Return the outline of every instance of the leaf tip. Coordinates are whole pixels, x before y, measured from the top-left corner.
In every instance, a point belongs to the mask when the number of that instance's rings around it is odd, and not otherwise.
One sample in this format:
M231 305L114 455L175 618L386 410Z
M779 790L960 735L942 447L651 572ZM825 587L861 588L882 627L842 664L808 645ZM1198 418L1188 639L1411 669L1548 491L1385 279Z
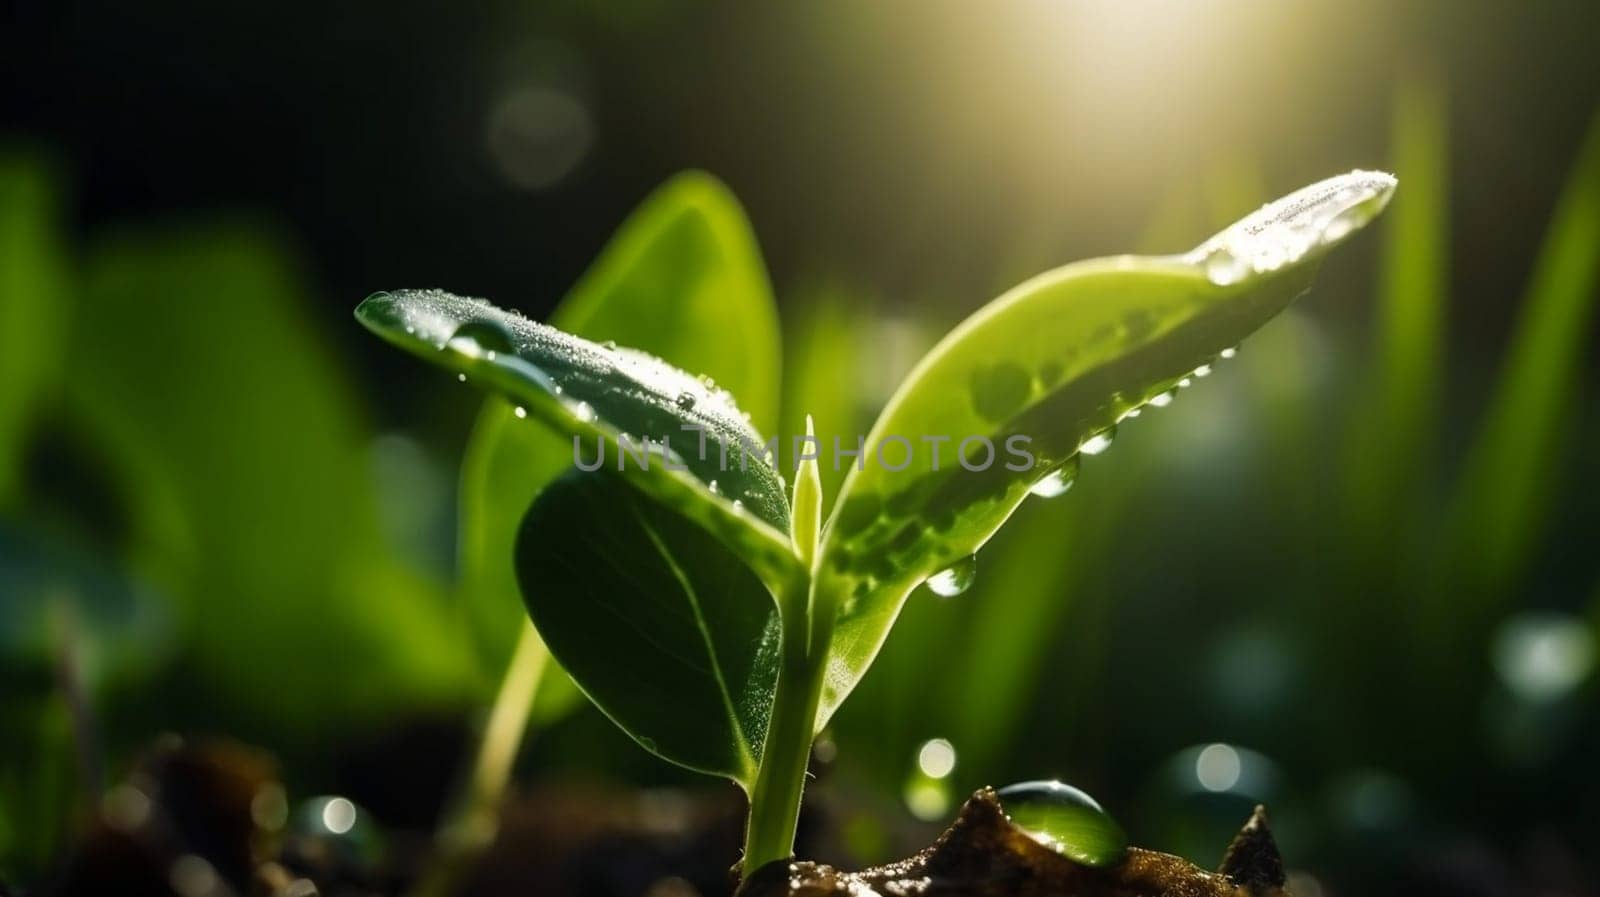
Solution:
M354 308L354 315L357 320L369 329L378 330L390 325L398 318L399 312L396 297L388 291L376 291L365 298Z
M1399 181L1391 173L1358 169L1311 184L1269 203L1198 246L1183 259L1203 269L1210 280L1220 286L1230 286L1251 278L1267 275L1315 261L1375 219L1385 209Z

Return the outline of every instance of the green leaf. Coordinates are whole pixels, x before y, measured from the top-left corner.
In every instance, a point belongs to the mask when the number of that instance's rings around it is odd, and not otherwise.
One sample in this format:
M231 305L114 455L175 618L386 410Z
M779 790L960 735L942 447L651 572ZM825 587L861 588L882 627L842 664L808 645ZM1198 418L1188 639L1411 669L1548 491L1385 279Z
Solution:
M529 613L552 652L600 709L648 750L691 769L728 776L748 789L754 782L777 674L779 627L775 606L761 583L728 548L699 527L626 485L614 471L570 471L548 487L530 509L519 533L516 562Z
M1434 454L1440 393L1449 267L1449 152L1447 95L1441 74L1420 64L1399 81L1392 111L1392 164L1406 179L1407 189L1390 210L1382 244L1377 303L1377 353L1356 402L1360 423L1349 428L1346 464L1350 483L1343 491L1349 540L1379 565L1398 556L1397 547L1415 544L1428 528L1421 518ZM1389 581L1400 571L1380 570L1377 575Z
M837 604L830 663L817 725L824 724L874 658L905 597L920 581L976 552L1039 482L1064 465L1077 465L1080 448L1099 448L1126 414L1174 388L1268 321L1309 286L1320 258L1380 212L1394 188L1392 176L1356 171L1315 184L1264 207L1183 256L1106 258L1067 265L1020 285L959 325L923 359L884 410L866 441L872 456L848 477L827 530L815 593ZM961 442L984 436L994 448L992 461L976 440L968 449L973 471L956 462ZM1021 439L1038 462L1024 471L1021 455L1006 452L1011 439Z
M635 486L700 523L738 551L769 584L786 582L798 567L787 539L788 506L782 479L766 460L767 450L759 434L742 415L729 393L641 351L595 344L486 303L434 290L374 294L357 307L356 316L365 326L396 345L501 394L572 441L572 450L613 470L621 468Z
M449 627L449 604L393 562L377 524L364 415L332 352L304 314L305 294L289 252L271 234L246 226L215 223L196 229L145 228L108 237L87 257L68 369L67 405L86 458L104 457L131 531L123 539L133 570L178 599L187 668L181 684L230 716L207 724L281 736L327 737L330 724L350 725L408 707L461 698L470 667Z
M553 326L593 341L608 340L654 353L671 365L711 377L734 396L759 430L770 426L773 416L780 354L776 308L751 228L732 193L711 175L690 171L675 176L651 194L627 220L550 318ZM513 404L494 396L485 403L471 434L462 467L460 554L463 602L488 668L498 673L509 659L519 628L508 624L525 614L512 563L516 532L525 511L545 485L572 465L572 443L537 425L516 419ZM533 711L544 720L578 693L564 675L545 675Z

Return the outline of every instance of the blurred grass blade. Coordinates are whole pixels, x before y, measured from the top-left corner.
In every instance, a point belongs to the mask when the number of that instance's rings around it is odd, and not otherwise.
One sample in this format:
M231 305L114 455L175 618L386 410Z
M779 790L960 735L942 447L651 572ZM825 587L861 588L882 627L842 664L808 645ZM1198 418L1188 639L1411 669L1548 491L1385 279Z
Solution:
M891 400L866 439L873 451L893 443L892 455L870 458L847 478L827 530L817 592L839 602L836 620L820 609L818 616L835 623L833 658L818 722L824 722L872 661L910 588L976 552L1030 492L1077 461L1081 449L1100 450L1121 418L1151 401L1164 405L1166 393L1270 320L1310 285L1321 257L1379 214L1395 185L1387 174L1357 172L1313 184L1253 213L1184 256L1108 258L1069 265L1027 281L967 319L927 355ZM957 464L958 443L974 437L987 438L992 454L975 468ZM1023 437L1037 465L1018 464L999 451ZM937 435L948 438L943 466L936 459Z
M1360 425L1352 426L1345 464L1349 479L1347 521L1352 539L1366 542L1366 554L1397 555L1397 546L1414 538L1432 464L1439 421L1440 386L1449 258L1449 146L1447 93L1439 72L1420 66L1401 77L1393 105L1391 162L1407 188L1394 202L1383 237L1377 317L1377 353L1368 388L1360 392Z
M1096 550L1096 534L1112 530L1106 518L1089 513L1081 500L1042 503L998 537L984 556L983 572L971 601L972 617L963 629L961 675L949 683L953 693L939 695L950 738L959 746L968 775L1006 775L999 765L1026 725L1027 710L1042 687L1038 676L1049 653L1059 648L1063 622L1075 606L1073 590L1102 553ZM1063 544L1072 544L1072 552L1060 552Z
M1457 588L1496 601L1529 562L1557 483L1561 443L1582 377L1582 351L1592 321L1600 277L1600 140L1600 117L1597 113L1558 204L1534 269L1505 363L1482 424L1473 441L1453 497L1449 553Z
M66 258L59 230L59 189L52 167L41 156L0 147L0 510L9 510L20 496L23 455L34 416L56 379L64 357L67 318Z

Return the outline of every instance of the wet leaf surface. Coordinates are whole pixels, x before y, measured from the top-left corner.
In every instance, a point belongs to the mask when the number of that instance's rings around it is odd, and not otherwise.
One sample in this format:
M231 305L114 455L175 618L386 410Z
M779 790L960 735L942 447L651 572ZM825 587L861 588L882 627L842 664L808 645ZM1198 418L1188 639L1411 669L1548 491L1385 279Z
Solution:
M1118 256L1074 263L1039 275L994 300L949 333L908 376L871 429L862 468L850 471L826 528L818 589L838 602L830 669L817 724L821 728L871 664L910 590L977 552L1030 493L1059 495L1076 473L1080 455L1095 455L1109 447L1118 423L1148 405L1165 406L1177 390L1210 373L1210 365L1282 311L1310 286L1322 257L1380 214L1396 186L1393 176L1359 171L1318 182L1268 204L1182 256Z

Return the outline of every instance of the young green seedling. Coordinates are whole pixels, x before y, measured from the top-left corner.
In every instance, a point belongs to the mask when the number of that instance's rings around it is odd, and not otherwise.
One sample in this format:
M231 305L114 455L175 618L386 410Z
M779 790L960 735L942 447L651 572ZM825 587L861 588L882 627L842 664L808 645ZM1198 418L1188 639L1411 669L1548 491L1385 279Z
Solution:
M1105 448L1120 420L1147 404L1162 405L1307 288L1323 255L1381 212L1396 184L1388 174L1355 172L1314 184L1262 208L1183 256L1105 258L1068 265L1025 282L986 306L946 336L911 373L872 427L824 526L815 460L797 469L792 499L765 441L724 390L644 353L578 338L479 301L430 290L374 294L356 310L361 322L387 340L507 398L519 411L573 440L575 467L544 488L523 518L514 558L529 615L551 651L595 704L645 748L685 767L730 777L750 796L745 869L790 856L810 744L870 666L910 591L929 579L952 590L969 577L970 559L1029 494L1058 494L1085 455Z

